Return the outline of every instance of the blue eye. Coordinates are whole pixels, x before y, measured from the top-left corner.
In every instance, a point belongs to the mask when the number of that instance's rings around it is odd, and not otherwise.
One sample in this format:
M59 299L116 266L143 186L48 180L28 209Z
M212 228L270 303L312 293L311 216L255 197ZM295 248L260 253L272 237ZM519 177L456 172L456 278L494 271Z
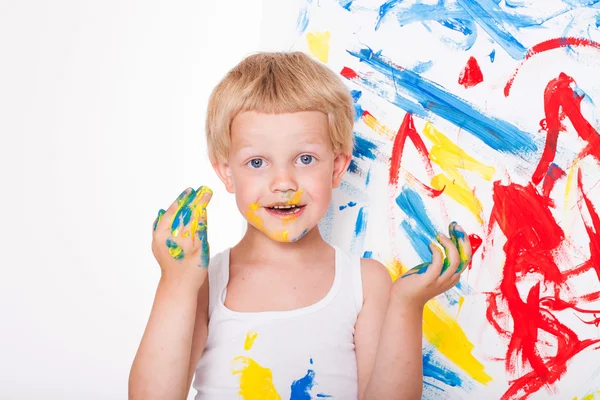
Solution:
M301 163L305 165L309 165L313 162L314 158L312 155L303 155L299 157Z
M264 160L257 158L255 159L250 160L249 164L250 164L252 168L260 168L262 165Z

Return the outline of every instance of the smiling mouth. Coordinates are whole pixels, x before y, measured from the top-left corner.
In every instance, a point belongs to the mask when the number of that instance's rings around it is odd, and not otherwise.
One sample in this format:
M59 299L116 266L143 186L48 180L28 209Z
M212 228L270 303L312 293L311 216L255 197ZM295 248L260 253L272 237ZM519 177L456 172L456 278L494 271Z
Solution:
M284 216L288 215L292 215L296 214L302 210L305 206L306 205L275 205L277 206L265 207L269 212L280 215Z
M539 301L540 307L551 312L564 310L569 308L572 309L576 317L584 323L590 325L600 326L600 309L586 309L580 308L573 304L567 302L563 300L552 297L542 297Z

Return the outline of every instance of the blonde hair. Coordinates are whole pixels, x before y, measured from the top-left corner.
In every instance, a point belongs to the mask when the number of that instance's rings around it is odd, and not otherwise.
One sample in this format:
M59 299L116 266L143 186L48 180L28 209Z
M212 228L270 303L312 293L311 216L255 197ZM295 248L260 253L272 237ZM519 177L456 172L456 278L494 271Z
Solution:
M250 111L271 114L289 113L305 111L320 111L328 115L329 133L334 153L352 154L353 145L353 134L354 112L353 101L349 91L338 76L327 67L302 52L261 52L247 57L231 70L214 89L209 99L206 122L206 132L208 152L211 162L227 160L231 141L230 132L231 123L239 113Z

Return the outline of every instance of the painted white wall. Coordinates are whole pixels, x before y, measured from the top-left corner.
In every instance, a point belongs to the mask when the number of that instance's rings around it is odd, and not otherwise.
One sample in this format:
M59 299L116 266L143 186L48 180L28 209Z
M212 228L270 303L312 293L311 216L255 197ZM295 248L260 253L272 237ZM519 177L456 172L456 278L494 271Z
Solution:
M208 95L220 78L244 56L259 49L262 0L204 1L79 0L39 1L31 2L3 1L0 14L0 161L1 184L0 277L0 399L126 399L129 370L150 311L160 271L150 251L151 226L159 208L166 208L186 186L208 185L215 191L209 210L211 251L219 252L240 237L243 225L231 195L226 193L205 157L204 121Z

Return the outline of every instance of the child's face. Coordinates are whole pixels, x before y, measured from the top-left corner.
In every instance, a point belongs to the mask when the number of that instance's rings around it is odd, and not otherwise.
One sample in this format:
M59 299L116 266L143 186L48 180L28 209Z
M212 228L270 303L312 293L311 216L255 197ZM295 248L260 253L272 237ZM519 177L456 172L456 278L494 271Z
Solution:
M350 160L348 155L334 154L328 131L328 119L326 114L316 111L308 111L288 114L263 114L255 112L244 112L235 117L231 126L231 146L227 163L218 163L215 168L230 193L235 193L237 206L250 224L274 240L284 242L298 240L318 223L328 209L332 195L332 189L338 186Z

